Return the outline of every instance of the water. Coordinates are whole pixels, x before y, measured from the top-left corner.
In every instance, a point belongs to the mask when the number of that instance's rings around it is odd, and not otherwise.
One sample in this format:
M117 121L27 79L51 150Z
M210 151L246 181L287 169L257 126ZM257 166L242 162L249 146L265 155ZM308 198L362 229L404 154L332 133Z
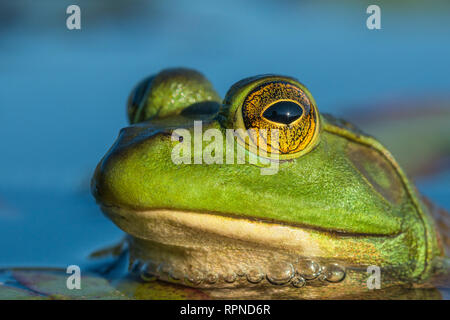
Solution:
M431 8L424 2L415 1L408 5L377 1L382 9L382 31L369 31L365 26L367 2L352 1L344 5L329 1L319 3L307 1L225 1L213 4L209 1L156 1L149 4L140 0L130 1L126 7L118 1L99 2L78 1L82 11L82 31L68 31L65 26L65 10L71 1L30 1L0 2L0 134L2 138L0 160L0 267L17 266L65 266L82 262L91 250L119 241L123 233L101 214L89 193L89 179L96 164L112 143L121 127L126 125L125 102L131 89L140 79L165 67L184 66L198 69L210 78L222 96L235 81L248 76L263 73L279 73L297 77L310 88L318 103L320 110L345 116L355 104L363 108L366 101L378 101L406 97L447 97L450 86L448 58L450 54L448 4L436 1ZM450 171L418 181L419 188L440 205L450 210Z

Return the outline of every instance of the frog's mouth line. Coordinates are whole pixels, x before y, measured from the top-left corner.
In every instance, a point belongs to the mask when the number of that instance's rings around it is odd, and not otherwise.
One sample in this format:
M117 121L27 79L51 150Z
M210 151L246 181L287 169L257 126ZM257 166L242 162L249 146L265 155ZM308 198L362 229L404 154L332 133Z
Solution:
M350 266L352 252L348 252L348 257L338 256L336 249L342 239L348 238L349 234L342 234L342 238L335 233L327 233L328 238L319 237L325 232L293 226L264 221L232 217L214 214L163 209L143 210L135 210L102 205L103 212L123 230L131 235L130 242L130 268L143 274L152 274L169 281L182 278L189 279L187 285L211 287L219 285L227 287L243 286L243 282L233 281L241 276L247 279L244 284L253 283L278 284L291 283L295 286L301 286L308 280L317 279L321 273L323 281L327 270L333 270L328 277L333 282L342 281L345 277L345 269L342 265ZM381 237L378 235L358 235L358 237ZM206 281L196 281L200 279L211 279L210 284ZM165 273L172 276L162 276L163 269L167 269Z
M213 211L191 211L180 209L164 208L142 209L135 209L113 205L104 204L97 201L102 211L108 216L112 218L109 212L122 212L135 213L139 215L156 214L164 214L164 217L187 222L190 221L190 225L199 222L203 220L211 222L216 220L220 220L223 222L233 222L233 227L237 227L240 225L255 224L269 226L289 227L291 228L309 230L317 232L336 236L337 237L351 237L386 238L394 238L400 235L402 232L388 233L375 233L349 232L344 230L323 228L316 226L299 223L295 223L264 218L243 216ZM121 218L127 219L124 214Z

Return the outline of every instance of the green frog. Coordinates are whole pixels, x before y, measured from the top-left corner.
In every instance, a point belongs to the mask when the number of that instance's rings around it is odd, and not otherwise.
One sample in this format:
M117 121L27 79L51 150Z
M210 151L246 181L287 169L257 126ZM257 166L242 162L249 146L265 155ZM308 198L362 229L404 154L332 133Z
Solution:
M292 77L268 74L246 78L234 84L222 100L210 82L198 71L182 68L164 70L139 82L129 97L127 109L130 126L121 130L116 141L99 163L92 179L91 190L105 215L127 234L130 273L138 274L145 280L157 279L165 283L176 283L201 290L216 298L257 297L283 297L316 298L348 294L399 285L420 286L447 270L448 238L448 218L421 196L390 153L381 143L349 123L327 114L321 114L312 95L304 85Z

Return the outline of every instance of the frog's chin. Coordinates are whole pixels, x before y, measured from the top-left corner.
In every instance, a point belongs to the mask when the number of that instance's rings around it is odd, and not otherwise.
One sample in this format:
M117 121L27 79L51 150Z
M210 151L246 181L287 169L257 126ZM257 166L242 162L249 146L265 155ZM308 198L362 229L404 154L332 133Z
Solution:
M130 271L139 273L145 280L155 277L172 282L182 282L188 286L207 288L235 288L253 286L271 287L280 286L300 287L309 281L324 283L344 281L347 268L355 268L350 259L352 252L348 252L346 257L336 250L339 245L348 246L335 241L345 241L335 234L323 234L324 232L270 222L225 216L215 214L163 209L143 210L136 210L111 206L102 206L102 211L129 235L130 261Z

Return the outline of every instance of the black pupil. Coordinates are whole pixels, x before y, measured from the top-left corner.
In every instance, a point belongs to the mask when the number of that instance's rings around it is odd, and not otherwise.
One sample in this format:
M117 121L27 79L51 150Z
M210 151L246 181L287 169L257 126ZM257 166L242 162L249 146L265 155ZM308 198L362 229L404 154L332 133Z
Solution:
M287 101L281 101L274 104L265 110L263 114L263 117L271 121L284 124L290 124L302 116L303 110L299 105L293 102Z

